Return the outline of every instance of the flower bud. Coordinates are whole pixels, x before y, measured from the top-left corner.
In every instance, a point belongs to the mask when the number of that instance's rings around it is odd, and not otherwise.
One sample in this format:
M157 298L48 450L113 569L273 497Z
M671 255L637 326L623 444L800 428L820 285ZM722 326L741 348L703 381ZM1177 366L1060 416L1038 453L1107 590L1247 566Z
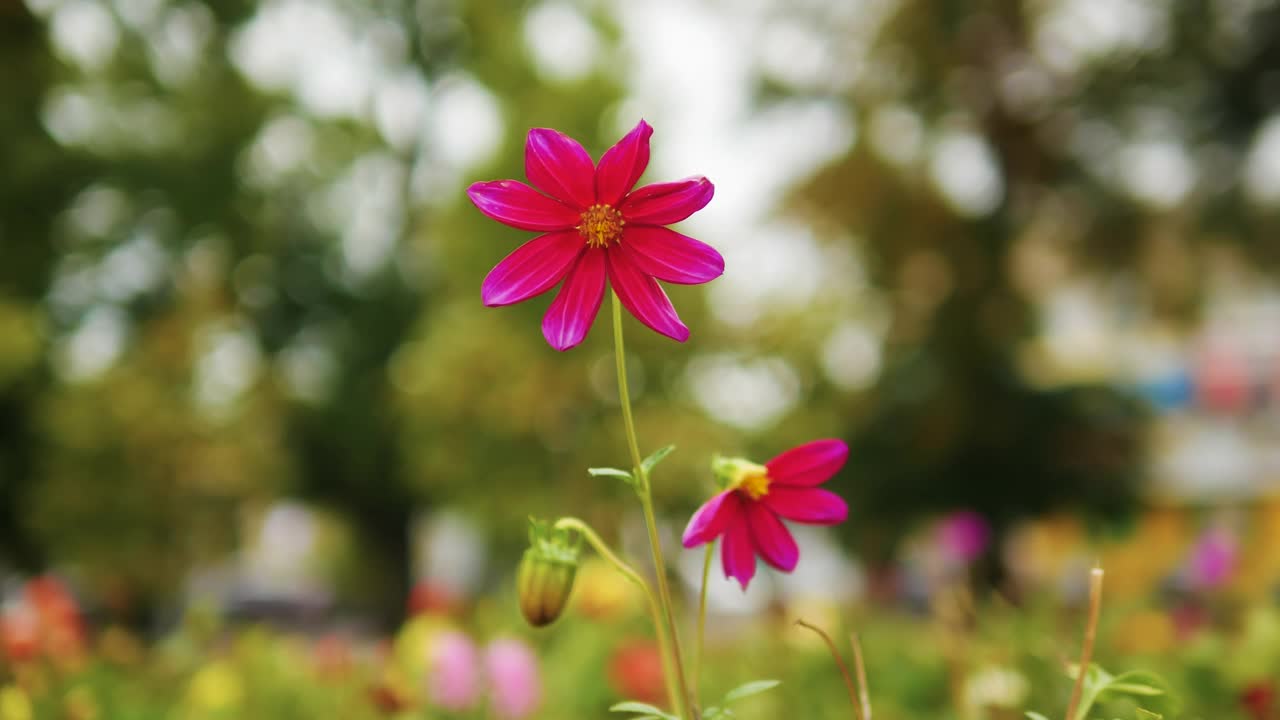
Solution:
M517 590L521 611L526 620L535 627L545 626L555 621L567 606L577 569L580 552L580 541L575 541L568 530L557 529L544 522L531 520L530 534L531 546L524 554L517 573Z
M767 476L767 468L744 458L721 456L717 455L712 458L711 467L716 482L721 489L727 489L740 486L745 478L752 476Z

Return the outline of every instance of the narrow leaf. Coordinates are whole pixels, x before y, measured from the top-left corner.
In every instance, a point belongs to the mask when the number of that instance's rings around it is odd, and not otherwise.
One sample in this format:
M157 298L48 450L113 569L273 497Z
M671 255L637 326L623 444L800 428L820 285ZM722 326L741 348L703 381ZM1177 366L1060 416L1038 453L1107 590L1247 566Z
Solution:
M1163 689L1149 685L1134 683L1113 682L1103 689L1108 692L1112 692L1125 693L1133 695L1148 696L1154 696L1166 694Z
M623 480L629 484L633 483L634 479L631 473L617 468L601 467L603 468L588 468L588 473L594 477L615 477Z
M1032 711L1026 711L1025 716L1030 720L1049 720L1046 716L1040 713Z
M643 471L646 476L652 472L653 468L668 456L671 452L675 450L675 445L667 445L651 454L643 460L641 464Z
M1161 676L1153 672L1142 670L1132 670L1121 673L1113 678L1114 682L1137 683L1159 687L1166 687L1167 683Z
M661 718L665 720L679 720L676 716L669 714L662 710L652 705L636 701L625 701L616 704L610 707L610 712L620 712L643 713L647 716Z
M765 692L779 685L781 681L771 679L767 680L760 680L745 683L731 690L724 695L723 702L726 704L732 703L747 697Z

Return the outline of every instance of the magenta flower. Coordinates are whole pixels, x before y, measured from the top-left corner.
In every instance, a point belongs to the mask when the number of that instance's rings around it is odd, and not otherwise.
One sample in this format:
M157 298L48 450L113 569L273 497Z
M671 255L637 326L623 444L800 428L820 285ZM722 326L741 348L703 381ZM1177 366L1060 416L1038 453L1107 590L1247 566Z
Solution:
M846 463L848 446L840 440L829 439L815 441L787 450L762 466L743 460L721 460L716 471L728 480L728 488L712 498L694 513L683 535L683 547L690 548L710 542L723 534L722 563L726 577L737 579L744 591L755 573L757 554L774 567L785 572L793 571L799 559L798 547L782 519L808 524L833 525L845 521L848 511L845 501L836 494L816 487L830 479Z
M1192 549L1189 560L1189 578L1191 585L1197 589L1206 590L1222 587L1228 583L1237 566L1238 558L1238 543L1235 535L1228 527L1216 526L1208 529L1199 538Z
M715 188L704 176L631 189L649 164L651 127L642 120L595 164L579 142L553 129L535 128L528 132L525 155L526 175L536 188L514 180L477 182L467 190L470 200L487 216L515 228L545 233L520 246L492 269L481 286L485 306L502 306L521 302L562 284L543 321L543 334L552 347L563 352L583 341L597 314L608 282L631 314L653 330L683 343L690 335L658 281L680 284L703 284L724 273L722 256L709 245L663 227L686 218L710 202Z
M491 643L485 651L485 665L490 688L491 704L495 716L503 720L521 720L530 716L537 710L542 698L542 685L536 656L526 644L514 639L500 639Z
M980 557L987 549L991 536L991 528L982 515L972 511L962 510L950 514L942 518L936 527L937 541L947 558L964 565L968 565Z

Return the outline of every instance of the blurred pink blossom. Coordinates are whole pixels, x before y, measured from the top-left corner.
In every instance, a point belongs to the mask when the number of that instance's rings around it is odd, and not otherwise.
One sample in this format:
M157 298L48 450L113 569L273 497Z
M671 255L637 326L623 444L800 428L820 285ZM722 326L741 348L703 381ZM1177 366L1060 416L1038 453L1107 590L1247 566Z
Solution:
M1232 531L1222 526L1214 526L1204 531L1193 547L1190 555L1188 571L1191 587L1198 589L1211 589L1220 587L1228 582L1237 565L1238 545L1236 537Z
M539 706L541 699L541 683L537 659L533 651L523 642L513 639L500 639L492 642L486 650L484 661L491 694L491 704L494 714L503 720L519 720L530 716Z
M936 535L941 551L950 559L965 564L971 563L985 552L990 541L991 529L985 519L978 513L962 509L945 516L937 524Z
M481 687L481 670L478 650L467 635L458 631L445 631L431 643L429 651L428 689L430 701L438 707L452 711L462 711L474 707L479 699Z
M1250 368L1237 348L1217 346L1206 350L1200 358L1196 381L1198 398L1202 406L1213 412L1231 414L1245 411L1250 401Z

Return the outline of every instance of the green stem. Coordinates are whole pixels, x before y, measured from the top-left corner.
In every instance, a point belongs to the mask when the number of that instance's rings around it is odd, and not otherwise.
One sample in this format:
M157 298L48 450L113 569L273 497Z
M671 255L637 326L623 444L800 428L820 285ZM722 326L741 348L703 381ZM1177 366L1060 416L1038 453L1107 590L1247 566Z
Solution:
M676 699L674 711L681 718L697 718L690 714L691 701L682 660L670 592L666 575L666 566L659 537L648 475L644 467L634 426L625 362L625 349L622 326L621 303L616 293L611 293L617 375L620 401L626 434L637 480L637 490L643 510L657 582L658 596L665 622L657 627L660 643L666 645L664 653L677 682ZM664 634L667 642L662 642Z
M638 572L616 555L589 525L576 517L562 517L554 524L557 529L569 529L579 532L600 556L612 565L628 580L641 589L645 596L655 628L662 628L662 617L660 605L651 587ZM671 669L666 660L665 642L660 633L660 645L663 649L664 670L671 702L675 705L677 701L676 690L671 673Z
M715 544L714 540L707 544L705 553L701 584L697 622L697 628L695 652L691 684L695 694L695 701L700 689L700 679L704 653L705 641L705 631L707 600L707 589Z

